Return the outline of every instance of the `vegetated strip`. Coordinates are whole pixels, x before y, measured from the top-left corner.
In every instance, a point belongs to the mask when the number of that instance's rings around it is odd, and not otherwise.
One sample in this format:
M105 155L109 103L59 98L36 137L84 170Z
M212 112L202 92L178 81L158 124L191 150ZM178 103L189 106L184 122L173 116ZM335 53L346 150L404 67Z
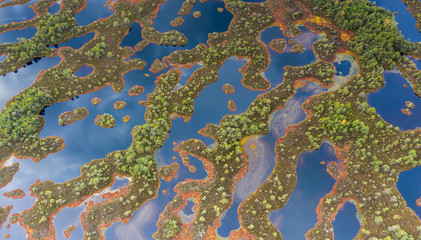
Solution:
M77 108L71 111L65 112L59 115L59 122L58 124L62 126L69 125L77 121L79 121L85 119L89 114L88 110L85 108Z

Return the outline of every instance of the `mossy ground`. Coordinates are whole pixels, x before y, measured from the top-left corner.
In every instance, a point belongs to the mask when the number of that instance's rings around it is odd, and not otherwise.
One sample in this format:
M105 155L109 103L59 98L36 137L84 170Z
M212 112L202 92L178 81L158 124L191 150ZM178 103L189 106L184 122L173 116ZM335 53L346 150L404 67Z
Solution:
M176 51L153 64L151 72L162 71L168 64L172 68L156 77L156 88L141 104L146 105L145 124L132 128L132 144L125 150L111 152L105 158L93 160L82 166L80 176L62 183L36 181L29 189L36 200L32 207L9 218L11 223L18 221L24 226L30 239L50 239L55 237L54 216L64 208L78 206L91 196L111 186L117 176L130 178L130 184L107 196L105 201L98 203L90 202L82 216L85 239L105 239L103 229L118 221L127 222L144 203L157 196L160 183L158 174L166 178L174 175L179 165L173 164L158 170L154 155L167 138L172 126L171 115L190 119L194 112L195 100L203 89L218 80L218 71L227 59L234 56L249 61L239 70L243 76L242 83L246 88L264 92L253 101L245 112L223 117L219 124L209 124L198 133L215 140L216 146L210 149L201 140L189 139L174 147L190 170L188 155L194 156L203 162L208 178L201 180L188 180L178 183L174 189L177 194L162 213L157 224L158 230L154 236L159 239L197 239L215 237L221 214L231 206L235 184L247 173L248 157L242 145L249 137L268 134L269 115L282 108L299 88L311 80L328 89L333 83L333 62L337 53L348 51L356 58L360 72L338 90L314 96L303 105L308 117L299 124L287 128L287 133L275 144L276 165L268 179L239 208L241 229L230 233L234 236L261 239L281 239L282 235L268 219L268 213L284 207L296 185L296 166L298 157L302 152L317 149L325 139L332 142L342 165L328 164L328 171L336 179L335 188L321 200L317 209L318 221L315 227L306 234L309 239L333 239L332 221L342 205L351 199L356 202L364 223L357 237L364 239L377 238L396 239L400 236L414 238L421 235L421 220L408 208L396 188L398 173L420 165L420 130L399 131L380 118L366 102L366 95L384 85L382 72L395 66L410 80L416 94L420 94L420 72L412 61L404 55L421 56L421 45L404 41L393 22L392 15L363 0L348 1L318 0L281 1L271 0L261 3L250 3L234 0L225 0L225 8L235 16L226 32L209 34L207 45L202 43L189 50ZM164 0L132 1L119 0L111 4L115 14L86 26L77 26L74 17L87 3L80 0L64 0L58 14L50 15L46 12L54 0L42 0L30 5L38 15L33 19L0 26L0 33L36 25L38 32L34 37L20 42L0 45L0 52L8 56L0 65L0 74L16 71L35 58L58 55L63 59L59 64L39 74L34 84L11 99L0 113L0 162L4 163L11 155L39 160L63 148L65 142L59 137L38 138L45 121L40 114L44 107L109 86L118 92L124 89L124 74L134 69L142 69L147 63L131 56L137 51L141 51L149 44L181 46L187 44L187 37L175 30L162 32L152 27L152 22ZM288 44L295 44L292 38L302 33L297 24L304 24L308 29L325 36L312 44L318 60L306 66L284 66L283 83L272 87L262 74L270 66L268 47L257 38L263 29L277 25L289 39ZM143 40L134 47L119 47L134 21L141 24ZM94 31L95 37L78 50L67 47L56 49L48 47ZM193 197L198 213L190 224L182 223L177 213ZM6 185L19 168L16 164L1 168L0 186ZM185 85L175 90L181 76L180 68L189 68L200 62L202 66L191 74ZM100 115L95 122L104 127L114 127L115 119L110 115ZM83 64L95 68L91 74L82 78L73 75ZM188 15L197 1L188 0L182 4L179 15ZM268 46L283 53L285 41L279 40L270 42ZM128 91L133 96L143 93L143 87L135 86ZM300 42L292 47L294 52L302 52L304 46ZM222 88L228 94L233 93L234 89L227 85ZM7 218L11 206L1 209ZM2 4L20 4L26 1L10 1ZM92 99L92 104L98 104L101 99ZM355 8L363 13L357 18ZM380 35L386 30L389 35Z

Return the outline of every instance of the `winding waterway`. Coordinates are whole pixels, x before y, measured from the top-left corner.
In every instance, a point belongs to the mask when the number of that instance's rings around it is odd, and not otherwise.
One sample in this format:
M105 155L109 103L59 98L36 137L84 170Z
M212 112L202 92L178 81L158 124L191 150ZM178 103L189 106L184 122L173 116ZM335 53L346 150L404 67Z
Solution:
M225 5L222 1L211 0L204 3L198 2L191 11L202 11L202 16L196 19L190 14L184 17L185 23L175 29L185 34L189 41L186 46L172 47L150 44L142 51L133 55L148 62L144 69L131 71L124 76L125 88L117 94L109 86L95 92L79 96L73 100L55 104L45 109L45 126L40 137L59 136L65 140L66 148L36 164L31 160L17 160L12 158L6 164L20 162L20 170L10 184L0 190L1 206L14 204L11 214L28 209L35 201L28 189L38 179L45 181L64 182L80 175L80 167L91 160L105 157L107 153L127 148L131 142L130 132L133 127L145 123L144 115L146 108L138 104L138 100L146 100L146 96L154 90L156 74L149 72L149 67L156 58L161 59L176 50L193 48L199 43L205 43L209 33L226 31L233 16L226 9L221 13L216 9ZM247 61L231 58L220 68L218 81L206 87L199 95L195 102L195 112L188 123L181 119L172 120L172 130L162 148L157 151L155 157L160 168L175 161L181 165L176 176L171 182L161 181L158 198L149 201L138 210L128 224L117 222L105 231L107 239L152 239L152 234L157 231L156 223L160 214L175 195L174 186L185 179L205 179L207 175L202 162L191 156L191 164L197 168L192 174L173 150L175 144L195 137L209 146L214 143L212 139L201 136L196 132L208 123L218 124L224 115L242 113L261 92L252 91L242 86L239 70ZM249 171L244 178L237 183L232 206L225 213L217 232L223 237L228 237L229 233L239 227L237 207L267 179L275 163L274 142L284 134L286 126L303 121L306 116L300 105L310 97L325 90L313 83L308 83L305 87L298 89L294 97L289 100L285 108L271 115L270 134L249 140L245 145L250 160ZM272 212L269 218L282 233L285 239L304 240L304 233L313 227L317 221L315 210L319 199L331 190L334 180L326 173L326 166L329 161L337 161L331 146L325 142L319 150L301 154L298 161L297 172L298 179L297 186L285 208ZM410 86L402 87L407 81L396 72L384 72L386 86L368 96L368 101L386 121L403 130L420 128L421 101L413 92ZM272 88L282 82L285 65L302 66L316 61L311 44L319 37L301 26L302 33L295 40L304 44L306 50L302 54L291 53L289 45L283 54L270 50L271 63L264 76L271 82ZM7 100L31 85L38 73L59 63L61 58L57 56L52 58L43 58L38 62L0 78L0 106L4 105ZM421 181L421 167L401 173L397 186L410 207L420 216L420 207L416 206L415 200L421 196L421 188L413 183ZM352 239L359 230L355 207L348 202L334 221L335 239L341 240ZM65 239L63 231L73 223L76 227L70 239L83 239L83 231L79 216L84 210L84 204L76 208L66 208L55 216L56 239ZM414 20L401 1L377 1L377 5L399 12L396 18L400 30L413 41L421 41L420 33L413 24ZM79 25L86 25L98 19L109 17L112 13L108 7L103 7L107 0L88 0L87 7L75 16ZM162 7L153 26L161 32L173 30L169 24L177 15L182 1L168 0ZM0 9L0 24L30 19L36 15L28 5L32 3ZM72 110L79 107L86 107L90 113L86 119L64 127L58 125L58 116L63 112ZM0 43L19 41L20 37L31 38L35 33L34 27L0 34ZM94 125L95 116L103 113L111 113L116 119L116 127L108 130ZM123 39L121 46L133 46L142 40L139 24L133 22L131 32ZM278 27L270 27L262 32L260 38L266 44L273 38L285 38ZM345 60L336 64L338 77L356 74L351 62ZM93 32L59 45L59 47L67 46L77 49L95 36ZM13 224L9 230L0 229L0 236L12 232L12 239L26 239L26 232L17 224ZM10 191L18 187L22 188L27 195L22 199L12 200L4 197L2 193ZM133 85L142 85L146 91L140 96L130 97L127 92ZM410 117L400 113L406 100L416 104ZM179 84L184 85L191 72L201 66L197 65L190 69L182 69L183 75ZM221 88L226 83L233 85L236 93L227 96ZM127 106L121 110L115 110L112 105L116 101L127 101ZM237 111L233 113L226 107L230 98L236 103ZM96 107L89 102L95 96L103 99ZM113 186L113 190L128 183L122 178ZM127 123L123 123L122 118L129 114L132 119ZM194 214L189 206L183 211L185 215ZM49 10L53 14L58 11L56 3ZM256 144L256 149L250 149L251 144ZM320 161L325 161L326 165L321 165Z

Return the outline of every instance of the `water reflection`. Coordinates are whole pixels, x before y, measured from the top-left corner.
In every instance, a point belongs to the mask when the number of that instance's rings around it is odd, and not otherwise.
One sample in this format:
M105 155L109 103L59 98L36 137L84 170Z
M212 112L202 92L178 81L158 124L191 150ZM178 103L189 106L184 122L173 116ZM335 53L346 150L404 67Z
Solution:
M283 67L287 65L294 66L304 66L316 61L316 57L312 49L312 43L316 40L318 36L310 31L304 27L300 27L302 34L295 38L296 42L301 42L305 47L305 51L300 54L293 53L290 51L291 45L287 45L285 53L280 53L272 50L268 47L271 61L270 65L267 71L264 72L266 79L270 81L273 87L282 82L284 71ZM272 39L281 38L288 40L283 34L279 27L269 27L262 31L259 37L267 46Z
M187 203L185 207L178 212L178 214L180 217L182 221L182 222L187 224L193 221L196 215L196 205L193 198L189 198L186 202Z
M340 209L333 222L332 223L334 232L334 236L335 240L347 240L354 239L356 235L357 235L359 231L361 226L357 218L357 214L356 205L348 201Z
M384 72L385 86L381 88L377 91L368 95L367 99L370 106L375 107L377 113L386 121L394 126L398 127L402 130L406 130L415 129L421 127L421 121L419 121L421 114L421 98L415 95L415 94L411 86L404 87L404 85L409 85L406 79L398 73L388 71ZM408 116L402 113L401 109L406 109L405 102L410 101L415 104L415 108L411 110L412 114Z
M317 221L317 215L315 211L320 199L328 193L332 188L335 181L326 171L327 164L332 161L338 161L335 154L334 149L330 144L324 142L318 150L305 152L299 156L297 166L297 184L287 203L284 208L275 211L269 214L269 218L282 234L284 239L305 240L304 234L312 228L313 228ZM325 160L325 166L319 163Z
M93 67L85 65L82 65L80 69L75 72L74 75L77 77L86 77L94 71Z
M17 73L12 72L5 75L4 77L0 76L0 109L3 109L5 102L23 90L27 88L34 82L36 77L42 70L46 70L56 65L60 62L61 58L58 56L51 58L43 57L38 63L27 66L24 68L19 69Z
M228 30L228 27L234 15L228 11L218 12L216 8L224 8L225 6L223 1L213 0L202 2L197 1L189 15L181 17L185 20L182 26L174 28L170 26L170 22L177 17L183 1L168 0L165 4L162 5L156 19L154 19L153 27L162 32L173 30L179 31L187 37L188 41L186 48L189 49L193 48L200 43L205 43L208 39L208 34L214 32L224 32ZM200 18L194 18L192 14L195 11L199 11L202 13Z
M295 124L305 119L306 115L301 106L310 96L318 94L326 90L314 83L309 83L305 86L297 90L295 95L289 100L284 108L272 114L270 119L270 133L264 136L249 139L244 146L249 158L249 164L248 171L244 177L239 181L235 187L233 203L229 209L224 212L225 216L221 220L222 225L217 230L218 234L223 237L228 237L231 231L239 228L238 211L239 204L250 196L267 179L275 165L275 144L278 139L285 134L285 130L288 125ZM252 144L254 148L251 148Z
M401 1L380 0L376 0L376 5L382 7L386 8L392 12L397 12L397 15L394 16L396 21L398 22L398 27L402 32L406 39L409 39L414 42L418 42L421 41L421 36L420 32L416 27L416 20L407 9L408 9L406 5Z
M419 184L421 181L421 166L399 173L399 178L397 183L397 187L399 191L405 200L408 207L409 207L421 218L421 207L416 204L417 199L421 198L421 185Z
M153 60L167 55L175 50L186 49L182 47L168 47L151 44L135 55L146 61L147 65L143 71L136 70L125 75L126 85L121 93L115 93L110 87L81 96L73 101L55 104L46 109L46 126L41 133L41 137L52 136L59 136L65 139L66 148L36 164L29 160L18 160L12 159L7 163L20 162L20 170L10 184L0 190L3 193L19 187L27 193L24 198L12 201L0 194L0 202L4 205L13 203L14 207L11 213L19 212L30 207L36 199L30 196L29 187L37 179L63 182L80 175L80 166L94 159L103 157L111 151L127 148L131 144L130 132L133 127L144 123L145 107L137 104L138 100L146 100L146 95L152 92L155 87L154 79L158 74L153 74L149 77L144 76ZM175 195L173 187L188 177L192 179L203 179L208 176L203 167L203 163L194 157L190 157L191 163L197 170L193 174L182 163L173 149L173 144L192 138L197 138L210 145L213 141L200 135L196 132L210 122L218 124L223 116L231 113L226 106L229 99L233 99L237 106L237 113L244 112L259 93L244 88L239 80L243 77L237 70L246 63L231 57L219 71L220 79L215 83L208 86L200 93L195 105L195 111L190 122L186 123L182 119L173 120L173 129L164 145L155 156L160 167L177 161L181 168L171 183L162 182L158 197L148 202L138 210L128 224L116 223L106 231L107 239L151 239L152 235L157 229L155 223L166 205ZM276 140L285 133L285 126L304 120L305 114L299 106L311 95L320 93L323 89L312 83L297 91L296 95L288 101L286 108L277 112L272 115L270 134L263 137L250 139L245 146L250 158L249 172L236 186L233 205L226 212L218 233L227 237L230 231L239 227L237 210L239 204L258 188L261 183L266 179L274 165L274 145ZM283 234L285 239L303 239L305 232L314 226L316 219L314 211L319 199L329 191L334 181L328 176L324 165L319 165L320 161L336 161L332 148L324 143L319 151L303 153L300 157L297 168L298 180L297 187L286 207L271 214L271 219ZM168 24L176 17L183 1L168 0L162 7L152 26L163 32L175 29L185 34L190 41L185 48L190 49L201 43L205 43L209 33L226 31L233 16L226 10L220 13L215 9L225 6L223 2L214 0L196 4L192 11L202 11L202 16L196 20L191 14L182 17L186 20L181 27L173 28ZM420 115L420 100L415 97L410 87L403 88L404 79L393 73L386 73L386 86L369 97L369 101L386 120L404 129L411 129L419 127L417 119ZM303 33L294 39L304 44L306 50L300 54L290 53L290 45L282 55L269 49L271 64L265 75L274 87L282 81L283 65L301 66L316 61L311 44L319 37L301 26ZM30 86L39 72L55 65L60 61L59 57L41 59L42 61L0 78L0 106L4 106L5 102L20 91ZM413 182L420 182L420 167L401 173L397 187L411 208L420 216L420 208L415 205L415 200L421 196L421 189ZM84 205L75 208L65 208L56 217L57 239L64 239L63 231L72 223L77 227L72 235L72 239L82 239L83 233L79 216L84 210ZM86 8L76 15L76 21L81 25L86 25L98 19L109 17L113 13L104 6L106 0L89 1ZM22 6L17 6L0 9L0 24L29 19L36 16L27 4ZM62 112L72 110L78 107L86 107L91 114L86 119L65 127L57 126L58 117ZM413 20L408 24L405 19L410 17L407 12L400 9L397 18L400 29L413 40L419 39L419 33L414 28ZM22 30L18 30L0 34L0 43L17 41L19 37L30 38L36 33L35 26ZM113 114L118 122L114 129L103 129L92 123L96 115L105 112ZM138 23L132 23L132 32L122 40L122 46L133 46L142 40ZM93 38L94 33L89 33L81 37L74 38L58 47L69 46L76 49L81 47ZM273 27L263 31L260 38L267 45L272 38L285 38L279 28ZM0 234L13 233L12 239L25 239L26 235L22 227L16 224L9 230L1 229ZM355 60L348 69L348 64L337 66L338 77L355 74ZM416 106L411 117L399 113L405 100L412 100ZM134 85L142 85L146 91L141 96L131 97L126 92ZM342 216L350 217L355 211L346 204L345 209L338 214L337 220L341 223ZM111 105L117 100L127 101L126 109L116 111ZM221 88L226 82L234 86L235 94L225 95ZM201 66L197 65L190 69L184 69L180 84L183 85L192 71ZM124 178L116 181L111 190L127 185L128 181ZM104 100L100 105L94 106L90 103L91 97L99 97ZM48 10L53 14L58 11L59 5L55 4ZM130 122L123 124L122 119L126 114L131 116ZM400 1L387 2L391 6L400 6ZM190 203L184 214L192 214L191 208ZM250 147L251 143L257 146L253 151ZM387 1L378 1L379 6ZM4 60L5 56L0 56L0 61Z
M58 2L57 2L53 4L48 8L48 12L52 15L54 15L58 13L61 7L60 3Z
M36 33L37 32L37 28L34 26L33 26L26 28L17 30L13 30L2 33L0 33L0 44L7 43L9 43L20 42L22 38L29 39L33 37Z
M24 5L18 5L1 8L0 9L0 17L1 15L0 21L0 25L8 24L9 23L14 22L18 22L31 19L35 17L36 15L34 11L29 7L32 3L31 2Z
M57 46L62 47L70 47L74 49L78 49L84 46L84 44L85 44L94 38L95 34L94 32L91 32L78 37L74 37L69 40L69 41L62 43Z
M351 63L351 62L347 60L342 60L344 61L337 61L333 63L335 68L336 69L335 74L341 76L345 76L349 74L350 73Z
M143 40L141 34L141 28L139 24L140 23L135 22L130 25L130 29L128 34L124 37L120 45L122 47L127 47L125 46L133 47L138 43Z
M104 6L107 2L107 0L88 0L85 8L77 14L76 13L75 19L78 25L88 25L93 22L97 20L102 18L106 18L112 15L113 13L110 9L110 7L104 7Z

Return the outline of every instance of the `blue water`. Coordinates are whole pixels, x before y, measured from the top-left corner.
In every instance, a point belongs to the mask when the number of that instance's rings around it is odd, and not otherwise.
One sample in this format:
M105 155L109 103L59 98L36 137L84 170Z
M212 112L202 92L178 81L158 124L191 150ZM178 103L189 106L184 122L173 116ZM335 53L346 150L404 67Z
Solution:
M346 76L350 73L351 63L350 61L344 60L345 61L335 62L333 64L336 70L335 74L341 76Z
M311 32L305 27L299 27L303 33L297 37L297 43L300 42L305 45L305 51L300 54L293 53L289 51L290 47L288 44L285 52L281 54L268 48L271 60L271 63L267 71L265 71L265 75L266 79L270 81L273 87L282 82L283 78L284 71L283 67L287 65L294 66L303 66L311 63L315 61L316 59L314 52L312 50L312 43L317 39L317 35ZM261 32L261 40L267 45L272 39L281 38L288 40L283 34L279 27L269 27Z
M130 182L128 178L123 177L121 178L116 178L114 183L110 188L110 190L116 190L123 187L128 186Z
M75 72L74 75L77 77L85 77L92 73L94 69L93 67L85 65L82 65L80 69Z
M125 46L133 47L138 43L143 40L141 34L141 28L139 24L140 23L134 22L130 25L130 31L123 39L120 45L122 47L127 47Z
M416 200L421 197L421 184L421 166L399 173L399 178L397 183L397 187L399 191L405 200L407 204L407 206L411 208L420 218L421 216L421 207L416 205Z
M377 91L368 95L367 98L369 105L376 108L376 112L386 121L393 125L398 127L402 130L416 129L417 127L421 127L421 123L419 120L421 116L421 99L417 96L415 94L406 79L397 73L387 71L384 72L385 86L381 88ZM405 101L411 101L415 104L415 108L411 110L412 114L408 116L402 113L401 110L406 108ZM407 87L403 87L403 84L407 84Z
M85 210L85 205L83 204L75 208L73 208L67 207L60 211L60 213L56 215L54 221L56 229L56 239L59 240L66 240L65 236L64 235L64 231L72 224L76 226L75 230L72 233L69 239L83 239L84 232L82 226L80 216ZM24 239L26 238L21 238Z
M65 139L66 148L50 156L36 164L31 160L20 160L20 170L10 184L0 190L0 202L4 205L11 204L12 200L3 197L2 193L21 187L27 195L23 199L13 200L14 208L11 213L22 211L30 207L36 199L30 196L28 188L36 179L63 182L80 175L80 166L94 159L103 158L111 151L125 149L131 144L130 131L136 125L144 124L145 107L137 104L138 100L146 100L146 96L154 90L156 74L152 74L147 71L154 60L163 57L176 50L193 48L199 43L205 43L209 33L226 31L233 16L228 10L220 13L215 9L225 6L222 1L211 0L204 3L198 1L192 11L202 11L202 16L196 20L191 14L182 17L186 20L183 25L175 29L185 34L190 42L184 47L168 47L151 44L135 55L148 63L143 70L135 70L126 74L124 78L126 84L122 92L116 93L110 87L80 96L72 101L55 104L45 110L46 126L41 133L41 137L52 136L59 136ZM136 212L128 224L115 223L106 232L107 239L151 239L153 233L157 231L155 224L160 214L175 195L173 189L176 184L187 179L204 179L208 176L201 161L190 155L190 164L198 168L193 174L182 163L177 153L173 151L173 142L179 143L187 139L196 138L201 140L207 145L214 143L212 139L201 136L196 132L208 123L218 124L224 115L233 113L227 108L228 99L233 99L237 106L236 114L243 112L260 92L251 91L243 87L240 81L242 77L238 70L247 62L233 59L229 59L219 71L219 80L205 88L199 95L195 103L195 112L188 124L182 119L172 120L173 128L162 148L158 150L155 156L160 167L176 161L180 166L179 171L170 183L163 181L159 190L158 198L149 201ZM298 179L297 187L286 207L272 213L270 218L281 231L285 239L303 239L304 233L313 227L316 221L316 215L314 211L319 199L329 191L334 182L325 171L326 167L318 162L336 160L331 147L324 142L320 150L303 153L300 157L297 169ZM247 176L237 184L232 207L228 210L218 233L226 237L231 230L238 228L238 205L253 192L266 179L274 165L274 145L276 140L285 133L285 126L304 120L306 114L298 107L311 95L322 91L318 89L301 88L288 103L286 108L273 114L271 133L258 139L265 148L264 161L254 167L251 162ZM390 103L391 95L395 99L400 99L392 111L397 124L403 129L411 129L416 127L416 116L420 116L420 105L410 87L401 89L394 95L394 91L406 81L394 76L390 81L386 78L386 87L369 96L380 114L388 121L395 121L384 116L390 106L384 109L385 113L381 113L382 106ZM282 82L283 66L288 65L298 66L308 64L316 60L311 45L318 36L301 27L303 33L294 39L304 44L306 49L302 54L289 53L290 45L282 55L269 49L271 64L265 74L273 87ZM30 85L41 70L50 68L60 62L60 57L43 58L39 63L20 69L18 73L10 73L5 77L0 77L0 107L13 96ZM78 226L70 239L82 239L83 233L79 216L84 210L84 205L77 208L66 208L56 216L55 221L57 239L64 239L63 231L71 224ZM408 183L420 182L420 167L401 173L398 183L398 188L411 208L419 214L419 208L415 204L415 200L421 196L420 189ZM86 25L98 19L109 17L113 13L104 6L106 0L88 0L87 8L77 14L76 21L81 25ZM169 0L162 6L153 26L163 33L173 29L169 23L176 17L183 1ZM28 4L23 6L7 7L0 10L0 24L29 19L35 16ZM58 117L62 112L72 110L79 107L86 107L90 113L86 119L64 127L58 125ZM345 219L351 223L349 236L358 230L353 223L355 212L353 208L346 205L345 209L339 213L335 222L335 236L341 237L341 228ZM36 31L34 27L0 34L0 43L16 41L18 37L32 38ZM104 129L95 125L94 120L97 114L110 113L116 118L116 126L112 129ZM121 46L133 46L142 40L138 23L132 23L132 30L122 41ZM69 46L77 50L94 37L93 32L59 45L59 47ZM266 45L272 38L285 38L276 26L263 31L261 35L262 40ZM12 232L12 239L26 239L26 234L22 227L15 223L10 230L0 229L0 235ZM401 114L400 110L404 105L405 100L413 101L416 106L411 117ZM146 89L142 95L133 97L128 96L127 92L133 85L141 85ZM399 24L399 28L404 32L405 36L415 40L419 33L411 36L413 29L412 24ZM227 82L234 86L236 93L226 96L221 87ZM184 69L180 85L185 84L186 80L193 70L201 66L197 65L190 69ZM116 111L111 104L118 100L126 101L127 105L124 109ZM112 190L127 185L127 179L116 180ZM95 106L90 103L92 96L104 99L99 105ZM129 114L132 119L127 123L122 123L122 117ZM54 4L50 9L50 13L58 12L58 5ZM345 74L345 62L336 67ZM122 231L135 237L121 238ZM405 15L406 10L399 13L397 20L403 23L398 17ZM279 222L279 218L289 219L289 222ZM163 194L161 190L166 190L170 196ZM151 77L145 77L143 73L149 73ZM401 3L389 3L394 6Z
M19 42L21 38L31 39L36 33L37 32L37 28L34 26L31 27L25 28L26 29L13 30L6 32L0 34L0 44L7 43Z
M60 9L60 4L57 2L53 4L49 7L48 12L53 15L58 13Z
M110 9L110 7L104 7L104 6L107 2L107 0L88 0L86 6L83 10L76 14L75 19L78 25L88 25L93 22L97 20L102 18L106 18L112 15L113 13Z
M57 56L53 57L55 58L44 57L37 63L19 69L17 73L12 72L8 73L4 76L0 76L0 109L3 109L5 102L21 91L25 89L31 85L35 80L36 76L42 71L50 68L56 65L60 62L61 58Z
M178 154L173 149L174 147L173 142L180 143L185 140L193 138L199 139L207 145L214 143L212 139L198 134L198 130L204 128L208 122L218 124L224 115L232 113L227 106L228 100L232 98L235 102L242 103L237 105L237 111L245 111L247 107L259 93L248 89L241 85L241 80L242 76L237 70L245 64L245 61L228 59L219 71L219 80L207 86L199 95L195 102L195 111L190 121L186 123L183 119L172 120L172 127L171 132L164 144L157 152L155 156L159 167L173 163L172 157L176 155L180 167L175 178L170 182L161 181L158 198L149 201L150 203L143 206L135 212L135 217L144 213L151 205L155 206L153 214L150 214L150 221L147 225L137 226L137 231L142 232L142 236L146 239L152 239L152 234L157 231L156 223L160 214L175 195L173 189L176 184L187 179L205 179L207 175L202 162L195 157L189 156L191 165L196 166L196 170L193 174L184 166ZM118 239L116 232L125 225L121 223L115 223L106 232L107 239ZM225 95L222 87L225 83L229 83L235 87L235 93L231 95ZM162 194L162 190L166 190L169 196Z
M2 206L13 204L13 208L9 216L14 213L21 212L30 207L35 202L35 198L30 196L29 187L42 173L37 171L34 163L30 160L22 160L20 163L20 169L14 177L13 181L6 186L0 189L0 202ZM43 58L38 62L24 68L19 69L18 73L9 73L4 77L0 77L0 108L2 109L7 100L11 98L18 93L31 85L35 79L36 76L40 71L48 69L56 65L60 62L60 57L57 56L53 58ZM14 223L8 231L4 227L1 231L2 235L9 233L11 234L11 239L26 239L26 233L20 225ZM16 189L18 187L25 191L26 196L24 198L15 200L4 197L2 193ZM61 161L56 161L51 165L40 164L36 167L43 169L54 169L55 166L62 163ZM24 163L30 163L29 166ZM49 178L49 176L45 176L45 178ZM67 165L63 165L64 168Z
M357 212L355 205L349 202L346 202L342 208L340 209L333 222L334 238L336 240L351 240L355 238L359 231L361 226L356 216Z
M398 26L399 30L401 30L406 39L410 39L413 42L417 42L421 41L421 34L417 28L416 25L416 20L407 9L407 6L401 1L379 0L375 0L377 6L383 7L391 11L392 13L396 11L399 14L395 16L395 20L398 22Z
M192 209L195 204L194 201L190 200L185 201L187 202L186 206L181 210L187 215L195 214L194 213Z
M95 92L83 95L70 101L55 104L45 109L46 126L41 133L40 137L53 136L59 136L65 138L66 148L58 153L54 154L54 158L64 158L71 162L76 162L71 159L78 159L77 163L82 164L88 162L93 159L105 157L106 154L112 151L125 149L130 145L132 140L130 136L131 129L136 125L145 124L144 115L146 107L138 104L137 102L142 99L144 95L130 97L127 91L134 85L138 84L139 69L125 75L126 85L121 93L115 93L109 86ZM58 116L63 112L72 110L79 107L85 107L89 112L89 116L83 120L64 127L57 124ZM94 124L94 120L98 114L108 113L113 115L116 120L116 126L111 129L104 129ZM126 101L127 105L124 109L118 110L114 110L113 103L117 101ZM94 106L89 101L94 97L99 97L103 101L98 105ZM122 120L125 115L131 115L131 120L125 124ZM142 84L146 90L150 91L154 84ZM67 179L79 175L79 170L73 174L64 176ZM49 161L42 160L39 164ZM151 83L154 79L148 79ZM85 148L89 145L89 149Z
M280 231L284 239L305 240L305 233L314 227L317 221L317 215L315 211L320 199L326 195L333 187L335 181L326 171L326 167L329 162L334 161L338 161L333 148L330 144L324 142L318 150L305 152L299 156L297 166L297 185L284 208L275 211L269 214L269 218ZM326 165L321 165L320 161L325 161Z
M279 117L279 121L272 121L270 133L260 138L259 141L266 145L269 151L265 151L265 154L271 153L264 157L271 159L265 165L265 173L263 171L260 179L253 179L254 188L247 190L248 193L242 196L238 194L234 194L234 199L231 207L226 211L226 215L221 221L222 225L217 230L218 234L223 237L228 237L231 231L239 228L238 211L239 204L247 198L250 194L256 190L258 186L265 181L274 166L275 155L274 150L277 139L283 135L286 127L288 125L297 123L305 119L306 115L301 109L301 104L305 102L311 95L322 92L321 87L316 87L316 84L308 84L320 90L315 90L311 87L298 89L294 97L288 101L287 106L283 109L273 114L275 119ZM298 54L287 51L282 54L275 51L269 50L271 61L269 68L265 72L265 76L274 87L278 84L282 83L284 70L283 67L287 65L296 66L300 66L309 64L315 61L315 55L311 48L312 44L317 38L317 36L304 27L300 27L304 34L297 38L297 42L301 42L307 46L305 51L301 54ZM282 35L282 31L277 27L271 27L262 31L261 36L261 40L267 45L273 38L283 38L288 39ZM239 181L236 187L242 188L242 185L249 185L248 180L248 176L252 170L250 165L249 171L243 179Z
M58 47L70 47L74 49L78 49L82 47L85 44L94 38L95 34L94 32L90 32L92 33L87 33L81 36L72 38L69 41L59 44Z
M2 25L13 22L18 22L31 19L35 17L36 15L34 11L29 7L31 3L27 3L29 4L22 5L18 5L1 8L0 9L0 17L1 15L0 21L0 25Z
M249 157L249 168L245 177L238 182L235 189L233 202L231 207L226 211L226 215L221 221L222 225L217 230L218 234L223 237L228 237L231 231L239 228L238 209L239 205L253 193L267 179L275 165L275 144L278 139L285 134L285 129L288 125L295 124L302 121L306 118L305 112L301 109L301 105L311 96L326 91L321 87L314 83L310 83L306 86L297 90L295 95L287 102L286 107L273 113L270 125L270 133L264 136L258 138L258 143L252 143L258 146L260 144L265 147L259 152L257 159L254 155L252 149L245 147Z
M187 49L192 49L199 43L205 43L208 39L208 33L217 32L226 32L233 16L229 11L218 12L217 8L225 6L223 1L212 0L204 2L197 1L191 12L198 11L202 13L201 17L195 18L190 14L186 16L182 16L185 21L181 26L174 28L170 26L170 22L177 17L183 1L168 0L165 4L162 5L156 19L154 19L153 27L162 32L170 31L175 29L185 35L188 40ZM173 48L172 51L178 49L183 47Z

